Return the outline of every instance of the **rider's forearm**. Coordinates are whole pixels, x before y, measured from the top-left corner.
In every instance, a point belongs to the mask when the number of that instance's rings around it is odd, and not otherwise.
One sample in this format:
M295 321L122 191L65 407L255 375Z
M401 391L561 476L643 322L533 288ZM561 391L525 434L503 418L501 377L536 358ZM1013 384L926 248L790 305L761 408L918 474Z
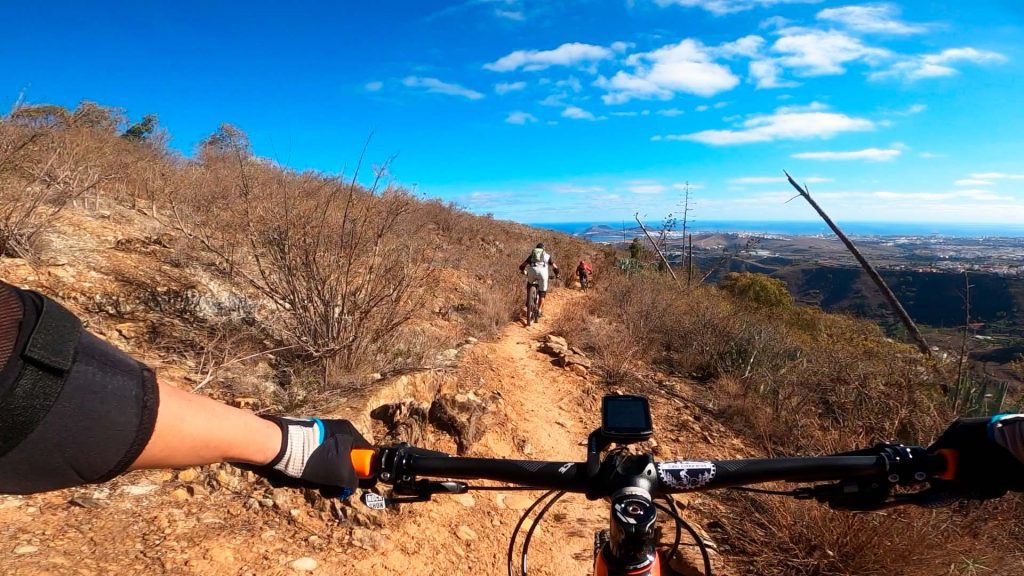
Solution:
M220 462L235 462L261 465L270 462L278 453L281 447L281 430L276 424L261 418L248 411L235 408L205 397L185 392L163 383L159 385L160 403L155 426L151 439L137 460L132 464L131 469L152 468L178 468Z

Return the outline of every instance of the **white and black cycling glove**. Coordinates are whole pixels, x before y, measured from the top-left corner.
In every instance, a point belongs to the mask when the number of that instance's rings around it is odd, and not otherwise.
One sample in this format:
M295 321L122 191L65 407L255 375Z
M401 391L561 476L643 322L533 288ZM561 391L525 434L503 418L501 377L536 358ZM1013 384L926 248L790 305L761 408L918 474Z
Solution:
M358 485L359 479L351 461L351 450L356 449L369 449L373 447L348 420L329 420L266 416L264 417L280 426L282 433L282 445L276 457L265 466L249 468L265 477L275 486L284 486L318 488L324 496L348 498Z

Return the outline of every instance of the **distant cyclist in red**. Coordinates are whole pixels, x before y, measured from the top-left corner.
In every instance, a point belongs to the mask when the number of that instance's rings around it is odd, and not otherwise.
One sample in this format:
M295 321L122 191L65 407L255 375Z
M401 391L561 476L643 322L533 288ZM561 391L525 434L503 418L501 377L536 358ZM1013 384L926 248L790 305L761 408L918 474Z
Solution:
M579 280L581 288L582 289L586 290L589 284L589 279L593 271L591 264L581 259L576 269L576 274Z

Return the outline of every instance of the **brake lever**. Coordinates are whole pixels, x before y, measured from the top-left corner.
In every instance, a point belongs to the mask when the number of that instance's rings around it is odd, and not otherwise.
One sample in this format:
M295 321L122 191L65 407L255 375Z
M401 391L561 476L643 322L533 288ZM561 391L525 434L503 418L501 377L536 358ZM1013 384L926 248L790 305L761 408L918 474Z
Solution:
M793 491L793 497L803 500L815 500L828 506L833 510L850 511L880 511L900 506L911 505L931 509L949 506L963 500L960 496L947 490L932 487L916 492L895 494L891 494L891 485L878 481L871 482L844 482L799 488Z
M403 497L395 498L390 498L376 492L364 492L360 498L364 505L375 510L383 510L401 504L424 502L430 501L434 494L462 494L468 492L469 488L467 483L458 481L440 481L419 480L395 483L392 493Z
M793 496L798 499L805 500L814 500L827 505L833 510L856 511L872 511L886 508L889 501L891 490L889 485L876 480L867 482L856 482L850 481L831 484L822 484L809 487L798 488L793 491Z

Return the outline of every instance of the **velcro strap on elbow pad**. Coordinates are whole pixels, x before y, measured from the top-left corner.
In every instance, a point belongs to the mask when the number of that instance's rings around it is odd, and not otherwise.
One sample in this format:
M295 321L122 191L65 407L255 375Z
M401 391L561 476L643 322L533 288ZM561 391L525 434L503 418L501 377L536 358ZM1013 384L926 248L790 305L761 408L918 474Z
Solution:
M5 396L0 401L0 457L4 456L32 433L47 414L61 393L67 376L74 363L78 340L82 331L81 321L69 311L51 299L42 296L43 305L38 321L22 354L23 366L19 375Z

